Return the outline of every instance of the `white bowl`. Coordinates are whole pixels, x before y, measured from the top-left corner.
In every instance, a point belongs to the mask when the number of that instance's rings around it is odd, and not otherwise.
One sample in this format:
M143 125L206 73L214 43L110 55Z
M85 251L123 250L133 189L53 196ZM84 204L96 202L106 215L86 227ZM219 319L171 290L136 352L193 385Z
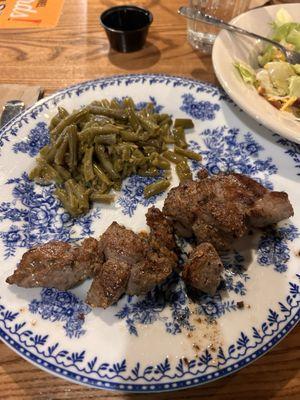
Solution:
M279 111L258 94L256 90L250 85L246 85L233 65L237 59L247 63L256 68L257 56L263 44L248 37L222 30L216 39L213 49L212 57L214 69L219 82L227 93L238 106L259 122L273 131L295 142L300 143L300 123L291 113ZM281 8L286 9L290 14L295 22L300 22L300 3L294 4L277 5L259 8L246 12L233 19L232 23L237 26L264 36L269 36L271 32L271 28L270 24L275 18L277 11Z

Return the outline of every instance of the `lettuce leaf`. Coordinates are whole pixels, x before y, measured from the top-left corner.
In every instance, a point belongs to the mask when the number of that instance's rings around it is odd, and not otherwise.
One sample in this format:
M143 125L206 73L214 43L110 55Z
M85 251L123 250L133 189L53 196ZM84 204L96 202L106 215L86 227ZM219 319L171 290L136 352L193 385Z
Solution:
M296 75L295 71L294 70L289 63L285 62L281 62L275 61L276 62L271 62L266 64L265 67L269 75L271 81L273 85L276 89L280 95L284 95L288 94L289 82L289 78L292 76Z
M238 71L244 82L249 84L254 85L254 84L256 80L255 75L255 71L248 65L244 63L237 61L234 64L235 67Z
M299 27L297 27L291 30L287 36L286 38L286 42L293 44L295 46L295 50L298 51L300 50L300 24Z
M289 78L289 88L288 86L289 92L289 96L294 96L298 98L300 98L300 76L293 76Z
M300 64L295 64L293 65L292 66L292 67L294 70L296 74L300 75Z
M281 8L276 14L275 21L274 19L274 24L276 27L280 27L285 24L292 22L293 20L290 14L283 8Z
M258 56L258 62L261 67L262 67L269 62L273 61L277 53L277 48L271 45L268 45L265 49L264 53L263 54Z
M300 25L299 23L291 22L292 23L287 23L275 28L271 38L272 39L278 42L282 42L280 41L285 40L287 41L287 38L291 31L295 29L296 30L300 30Z
M267 70L263 69L262 69L257 72L256 77L258 83L260 87L264 89L267 96L275 96L282 97L280 92L274 87L272 83L269 75Z

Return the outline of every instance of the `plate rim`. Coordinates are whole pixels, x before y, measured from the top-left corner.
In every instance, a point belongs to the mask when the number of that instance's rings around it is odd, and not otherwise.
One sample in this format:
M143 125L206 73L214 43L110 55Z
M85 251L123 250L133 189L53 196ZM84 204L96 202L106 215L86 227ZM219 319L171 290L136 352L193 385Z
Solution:
M61 378L79 384L100 389L111 390L120 390L126 392L138 393L170 391L197 386L208 383L226 376L248 365L265 354L281 341L297 324L300 312L300 307L291 319L266 343L262 347L268 346L266 350L258 349L248 357L245 355L235 363L223 368L218 371L218 376L214 376L215 372L207 373L202 376L197 376L177 381L174 388L172 381L163 383L141 383L137 384L106 381L101 378L92 378L69 371L67 367L61 368L46 361L48 367L41 365L45 360L32 353L25 347L12 338L0 326L0 339L10 348L23 358L35 366L45 371ZM142 74L128 74L114 75L86 81L75 84L62 89L40 100L21 114L17 116L8 124L0 130L0 138L16 124L38 107L50 101L57 96L80 87L100 83L107 80L114 80L132 78L158 78L184 81L196 86L208 87L218 91L220 96L224 94L222 88L213 84L182 76L165 74ZM66 373L54 371L58 368L66 370ZM222 100L229 101L226 95ZM251 359L246 362L247 357ZM164 85L165 82L158 82ZM41 363L36 360L40 359ZM206 378L211 375L210 379ZM163 388L166 384L168 387Z
M222 45L222 39L226 32L225 30L221 30L216 39L213 46L212 55L212 62L214 71L220 84L225 91L232 100L246 113L252 118L262 125L268 129L273 133L275 132L281 136L293 142L300 144L300 136L295 138L296 132L291 128L287 127L283 125L283 129L278 129L277 124L277 119L270 119L267 123L264 119L263 115L257 114L247 102L243 102L242 97L240 96L234 91L231 88L222 72L222 67L217 60L217 55L219 52ZM274 8L274 9L287 8L291 8L297 4L300 4L300 3L289 3L287 4L279 4L271 5L253 9L245 12L232 19L230 22L234 25L240 18L246 15L257 12L260 10ZM300 121L299 123L299 130L300 128ZM259 95L256 93L257 97ZM265 111L268 113L268 110Z
M170 392L204 385L226 377L246 367L266 354L271 350L289 334L297 325L300 319L300 308L298 311L283 329L285 332L282 336L282 331L278 332L271 340L265 343L267 349L263 352L261 348L251 355L251 359L247 362L243 359L225 368L220 370L219 375L209 379L204 379L216 373L208 373L201 377L195 377L176 382L176 387L172 387L172 383L145 383L141 384L112 382L93 378L88 378L77 373L71 372L67 369L55 366L47 361L47 367L42 365L45 361L41 358L33 354L14 340L10 338L6 339L5 336L8 336L0 326L0 340L12 350L31 364L47 373L54 375L59 378L76 384L85 386L90 388L94 388L112 391L120 391L126 393L153 393ZM11 342L12 341L17 345L15 348ZM58 367L61 371L60 373L56 371ZM41 360L39 364L37 360ZM166 384L168 387L164 387Z

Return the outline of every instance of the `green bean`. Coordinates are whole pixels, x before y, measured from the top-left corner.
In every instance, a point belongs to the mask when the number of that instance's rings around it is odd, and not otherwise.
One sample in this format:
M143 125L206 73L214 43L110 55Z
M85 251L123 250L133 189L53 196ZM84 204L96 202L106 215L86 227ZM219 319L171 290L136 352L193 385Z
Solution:
M165 136L165 135L169 135L170 133L170 127L166 124L161 124L159 129L160 135Z
M175 146L174 151L177 154L181 156L188 157L186 158L193 159L199 161L203 160L202 159L201 155L191 150L187 149L183 149Z
M49 182L54 181L59 184L63 183L63 179L55 169L43 159L42 160L41 158L37 160L37 166L30 172L29 177L30 179L42 184L51 183Z
M137 117L133 108L129 108L127 112L128 114L129 122L133 130L136 131L138 129L139 125L139 121Z
M161 156L160 158L159 156L150 161L153 166L154 166L165 170L170 169L170 163L166 160L164 160Z
M167 134L166 134L162 136L162 140L164 144L174 144L175 142L174 136L169 133Z
M116 99L112 99L114 100L111 100L110 105L111 108L116 109L120 109L120 104Z
M69 153L69 166L72 172L73 171L74 171L77 166L78 160L77 151L78 153L78 141L77 130L75 125L70 125L67 135L68 135Z
M116 134L108 134L106 135L102 134L100 135L95 137L94 141L96 142L94 143L108 145L116 144L117 140Z
M50 163L53 161L54 161L57 150L59 149L63 142L65 137L64 132L65 134L65 129L62 133L51 146L50 144L46 150L42 149L42 152L40 153L46 161ZM67 128L68 127L64 128L67 129Z
M134 158L140 158L144 159L145 158L143 154L140 150L136 148L136 149L133 150L132 155Z
M107 194L111 189L111 187L106 185L106 184L102 182L101 184L100 182L100 185L95 186L95 188L92 192L96 190L98 191L96 192L103 194ZM91 199L91 194L90 196L90 201Z
M69 115L67 111L62 107L58 107L58 111L57 113L52 119L49 127L50 131L57 126L60 121Z
M163 142L161 146L161 152L164 152L168 150L168 145L167 144Z
M65 186L66 192L68 199L70 213L75 216L78 212L78 208L79 204L78 205L78 200L75 195L74 191L75 187L75 181L72 180L74 179L69 179L69 180L65 182Z
M110 106L110 101L108 99L104 99L101 101L101 105L104 107L109 108Z
M72 124L76 123L81 120L88 115L89 110L86 108L78 111L76 111L66 117L60 121L56 127L51 131L51 136L56 137L62 133L65 128Z
M67 206L65 206L68 212L73 216L77 216L87 212L89 208L89 190L86 190L82 184L76 183L73 179L69 179L69 180L65 182L65 187L67 198ZM63 197L61 192L62 199L65 200L65 194Z
M83 213L87 212L89 208L89 204L90 190L85 188L81 183L76 183L74 187L74 193L76 196L78 200L78 207L80 215L82 213Z
M147 146L143 146L143 150L146 155L151 155L154 151L155 153L157 149L153 146L149 146L145 145Z
M122 183L119 181L115 182L114 181L113 188L114 189L117 191L120 191L122 186Z
M130 131L121 131L120 134L123 140L126 141L136 142L140 141L140 137L135 133Z
M45 158L46 156L49 152L52 147L50 146L52 145L47 145L43 147L40 151L40 156L42 156L42 158Z
M149 156L149 160L151 161L158 157L159 155L160 154L156 151L152 152Z
M159 171L156 167L151 167L143 168L142 166L142 168L138 170L139 174L139 175L149 177L154 177L158 176L160 172Z
M174 126L174 128L176 128L180 127L184 129L189 129L194 128L194 124L192 120L191 119L187 119L181 118L179 119L175 119Z
M58 188L54 191L55 194L61 202L64 208L72 215L73 209L71 210L69 202L69 198L67 193L64 189Z
M176 145L177 146L181 148L187 148L187 146L188 146L186 142L184 130L182 127L179 127L173 130L174 137L174 141Z
M153 139L148 139L147 141L143 142L141 142L142 147L143 146L146 145L155 147L157 152L158 151L161 149L162 144L160 140L152 138Z
M123 169L122 172L122 177L125 178L128 176L129 176L135 173L136 172L136 168L135 165L133 165L128 163L124 163Z
M144 110L147 116L148 115L153 115L154 109L154 104L152 103L148 103L144 109Z
M177 164L185 160L181 155L175 154L175 153L168 150L162 153L163 157L172 162L173 163Z
M130 147L123 147L121 151L121 155L122 161L129 161L131 156L131 151Z
M171 117L167 114L156 114L157 122L157 123L164 124L162 123L167 123L169 125L170 122L172 125L172 121Z
M96 192L92 192L90 196L90 198L91 200L96 202L105 203L109 204L113 202L115 198L115 196L107 194L104 194Z
M120 109L113 109L108 107L98 106L93 106L91 105L86 107L87 111L91 113L97 115L101 115L112 118L117 120L126 122L128 118L127 114L124 110Z
M148 118L141 116L143 115L137 114L136 113L137 118L139 121L141 125L146 131L150 133L150 135L156 135L154 134L158 131L159 127L156 123L152 121Z
M107 125L101 126L96 126L90 127L81 131L79 135L79 140L82 141L89 141L91 144L97 135L102 135L117 134L119 131L119 129L112 125L108 124Z
M113 162L113 166L116 172L118 173L122 171L124 163L123 160L119 159L115 159Z
M146 186L144 189L144 194L145 198L149 198L150 197L158 194L164 191L170 186L170 182L168 180L164 179L163 179L155 182Z
M112 183L107 176L103 170L95 163L93 163L93 167L95 175L98 177L100 181L104 183L108 186L110 186Z
M91 128L99 127L100 126L104 126L100 124L102 123L99 123L94 120L90 120L90 121L82 123L79 124L79 131L82 132L84 130Z
M125 107L129 108L133 110L135 110L135 105L132 99L133 98L127 97L124 99L124 103Z
M179 162L181 163L176 164L176 172L181 182L187 180L191 180L192 178L192 174L190 169L186 161Z
M68 138L69 137L65 136L61 144L57 150L54 159L54 163L58 165L60 165L64 164L64 158L68 148Z
M66 169L60 165L55 165L54 168L62 178L65 181L71 178L71 173Z
M95 145L95 151L98 159L100 163L106 172L107 172L111 179L115 180L119 179L119 174L115 171L111 162L106 155L102 149L100 145Z
M94 148L92 147L87 147L83 158L83 172L85 180L88 182L92 180L93 180L94 176L93 165L93 156Z

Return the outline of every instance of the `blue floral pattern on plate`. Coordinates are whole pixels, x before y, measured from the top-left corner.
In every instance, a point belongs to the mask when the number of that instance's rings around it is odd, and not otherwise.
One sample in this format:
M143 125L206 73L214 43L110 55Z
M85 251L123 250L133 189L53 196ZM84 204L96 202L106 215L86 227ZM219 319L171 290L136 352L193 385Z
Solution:
M266 266L274 265L274 271L281 273L286 272L287 268L287 264L290 258L290 250L288 244L289 241L293 241L300 236L298 229L294 225L290 225L282 227L276 229L270 228L262 235L259 241L257 252L257 260L259 265Z
M20 152L29 154L31 158L34 157L38 154L39 150L45 146L50 143L50 140L48 128L45 122L38 122L36 127L30 130L27 140L18 142L13 145L13 151L16 153Z
M261 153L265 150L262 145L258 143L250 132L243 133L237 128L230 128L226 126L222 126L214 129L207 129L200 133L207 149L203 149L196 141L190 141L190 147L195 151L199 152L203 157L203 164L210 174L217 174L220 172L233 172L245 174L257 180L270 189L274 189L269 176L276 174L277 168L271 157L263 158ZM193 169L197 169L200 163L193 162Z
M197 101L193 95L189 94L182 95L183 101L182 105L179 109L185 112L191 117L195 119L198 119L202 121L215 119L216 115L215 116L216 112L220 110L220 105L216 103L213 103L209 101Z
M59 290L52 288L44 288L41 292L41 300L33 299L29 305L29 310L31 313L40 315L44 320L48 320L52 322L60 321L64 322L63 328L69 338L78 338L86 332L82 327L84 323L85 317L92 310L89 306L70 292L59 291Z
M53 185L40 187L29 179L27 173L23 173L21 177L9 179L6 184L12 186L13 201L9 202L4 202L0 203L0 222L12 222L6 229L1 230L0 237L3 243L5 249L4 254L5 259L14 255L17 248L29 248L41 243L51 240L75 241L93 234L91 226L93 219L100 216L100 210L96 208L90 213L76 220L71 218L69 214L63 210L53 193L54 188ZM77 234L75 228L80 229Z

